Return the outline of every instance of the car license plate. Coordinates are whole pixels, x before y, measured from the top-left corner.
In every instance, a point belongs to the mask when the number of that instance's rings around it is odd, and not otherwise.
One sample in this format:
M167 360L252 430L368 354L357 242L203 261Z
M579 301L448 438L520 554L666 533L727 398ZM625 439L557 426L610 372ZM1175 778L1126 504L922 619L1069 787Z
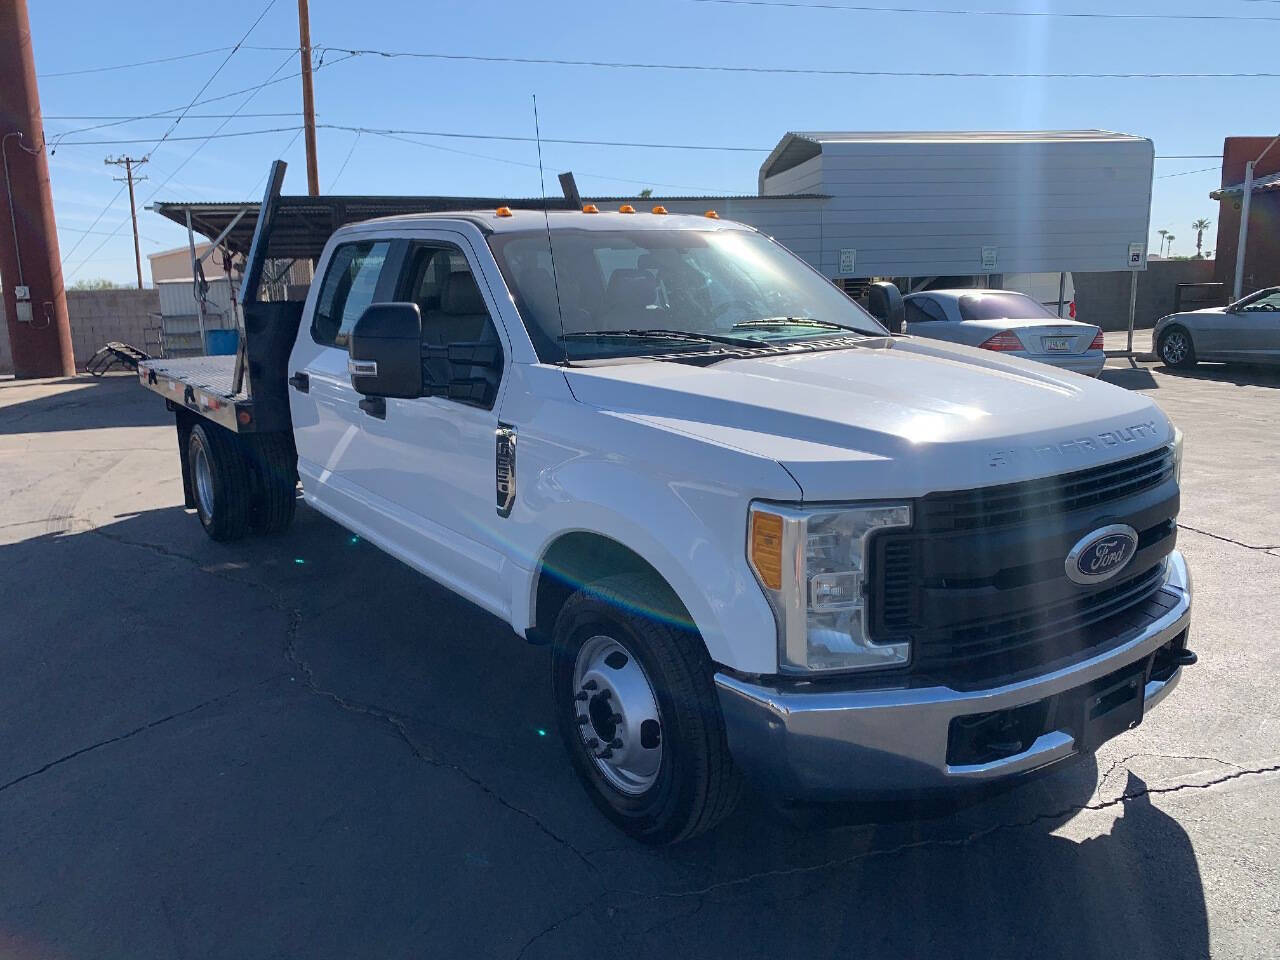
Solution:
M1042 340L1043 347L1046 352L1066 352L1071 349L1072 337L1043 337Z

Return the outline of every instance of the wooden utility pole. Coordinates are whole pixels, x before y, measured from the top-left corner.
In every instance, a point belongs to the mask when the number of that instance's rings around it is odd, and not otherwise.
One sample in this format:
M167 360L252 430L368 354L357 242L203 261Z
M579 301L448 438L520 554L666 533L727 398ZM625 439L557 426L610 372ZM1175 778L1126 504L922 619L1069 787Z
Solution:
M302 87L304 132L308 186L308 195L316 197L319 193L319 188L312 66L312 53L310 34L308 0L298 0L298 15Z
M143 290L143 282L141 266L139 237L136 214L134 182L148 178L144 177L135 178L133 174L134 167L142 165L148 161L149 155L142 158L133 158L126 155L118 158L107 158L104 162L109 165L124 165L126 172L125 178L113 178L118 181L122 180L127 181L131 214L137 282L137 289Z
M3 301L16 377L74 376L75 366L52 200L26 0L0 0L0 156L4 172L0 176L0 275L3 279Z

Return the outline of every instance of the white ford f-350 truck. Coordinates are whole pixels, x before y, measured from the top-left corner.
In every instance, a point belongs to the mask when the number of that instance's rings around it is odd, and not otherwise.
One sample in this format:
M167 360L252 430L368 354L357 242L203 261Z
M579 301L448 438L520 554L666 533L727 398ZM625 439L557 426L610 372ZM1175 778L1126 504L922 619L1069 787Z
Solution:
M802 261L753 229L719 219L650 212L504 208L378 218L313 232L326 198L281 198L279 163L259 209L245 269L242 349L236 357L143 361L138 376L176 411L186 501L215 540L285 530L293 514L298 482L308 505L510 624L517 635L551 647L551 680L561 735L572 763L600 811L633 836L657 844L705 831L732 810L744 778L779 798L800 802L931 794L1023 776L1082 754L1139 723L1196 659L1187 646L1192 581L1176 544L1181 437L1151 399L1071 373L977 349L889 334L873 317ZM263 264L312 255L316 268L304 302L270 298Z

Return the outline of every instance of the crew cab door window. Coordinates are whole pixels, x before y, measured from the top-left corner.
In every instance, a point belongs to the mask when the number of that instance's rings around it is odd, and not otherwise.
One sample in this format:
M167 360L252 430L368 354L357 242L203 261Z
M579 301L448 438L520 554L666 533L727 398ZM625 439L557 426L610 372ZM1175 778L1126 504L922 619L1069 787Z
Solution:
M390 248L390 241L370 241L345 244L337 248L331 257L317 301L311 327L312 338L317 344L345 349L349 333L365 309L374 301L380 275Z
M422 319L422 341L424 346L442 348L458 343L499 344L497 332L478 284L463 252L450 244L412 243L406 261L406 268L395 299L417 303ZM492 407L500 370L482 368L460 371L443 356L430 356L425 361L424 372L430 384L445 384L462 372L470 377L486 379L492 388L484 400L474 402L481 406Z

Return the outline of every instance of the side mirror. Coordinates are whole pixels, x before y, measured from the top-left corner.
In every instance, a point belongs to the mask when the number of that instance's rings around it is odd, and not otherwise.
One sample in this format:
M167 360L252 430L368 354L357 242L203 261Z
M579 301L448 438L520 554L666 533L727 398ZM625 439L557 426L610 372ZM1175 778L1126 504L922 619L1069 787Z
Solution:
M422 320L419 308L415 303L402 302L372 303L360 317L348 338L348 369L353 388L362 395L411 399L423 395L423 365L421 343Z
M868 287L868 309L891 333L898 334L903 331L905 316L905 306L899 289L892 282L875 282Z

